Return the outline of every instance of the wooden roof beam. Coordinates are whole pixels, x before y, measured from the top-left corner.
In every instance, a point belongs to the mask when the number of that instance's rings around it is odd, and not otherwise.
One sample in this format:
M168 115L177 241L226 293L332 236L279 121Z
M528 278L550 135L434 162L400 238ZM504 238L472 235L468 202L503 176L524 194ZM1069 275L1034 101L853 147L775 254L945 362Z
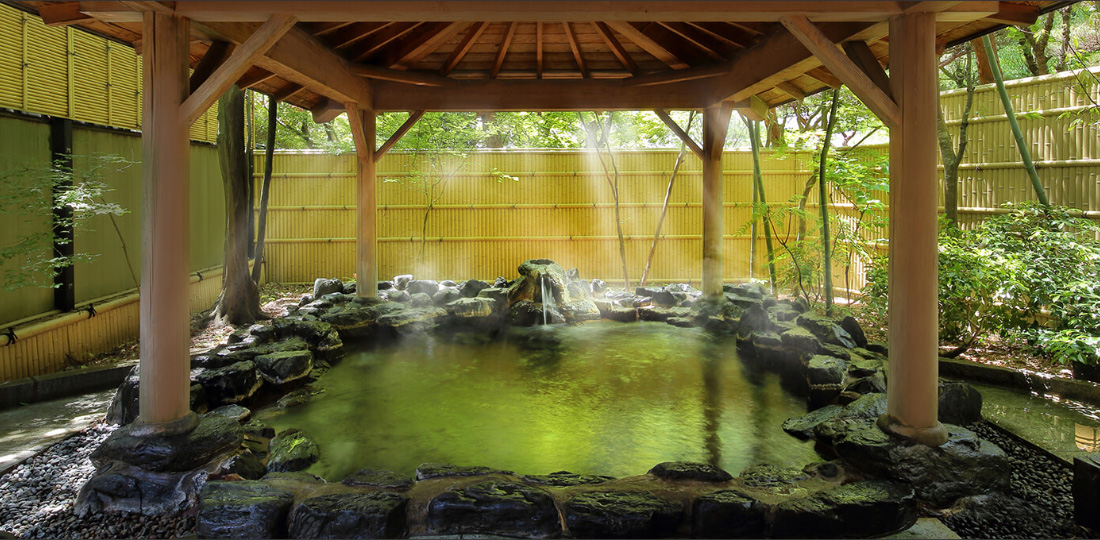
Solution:
M508 22L516 20L539 22L594 22L598 21L637 22L673 21L686 22L723 22L727 21L774 22L787 13L803 13L816 22L880 22L911 9L908 2L843 0L828 3L802 0L789 0L762 2L690 0L672 2L659 0L603 1L568 0L552 2L535 2L518 0L496 1L441 2L432 0L395 0L319 1L269 0L262 3L237 0L181 0L173 3L175 13L200 22L261 22L276 13L287 13L309 22L360 21L390 22L415 20L429 22ZM170 3L145 2L81 1L81 10L107 22L135 22L140 19L140 11L167 7ZM972 20L998 12L995 1L966 1L939 8L941 20Z
M314 35L319 38L323 35L322 41L334 49L338 50L345 49L365 39L388 24L388 23L373 22L371 23L355 23L321 35Z
M800 102L806 97L806 92L794 84L793 81L786 81L777 83L776 88L787 94L791 97Z
M637 72L637 66L633 59L614 35L606 23L602 22L594 22L593 24L598 34L600 35L616 57L626 70L633 74Z
M291 83L281 89L271 94L270 98L276 102L280 102L285 101L305 88L295 83Z
M617 21L606 21L609 26L633 42L645 51L670 67L677 70L689 68L691 66L685 62L663 45L657 42L635 27L627 22Z
M353 102L371 104L370 88L366 81L354 73L349 62L301 29L291 28L256 61L257 65L291 82L298 84L315 93L331 98L340 103ZM249 25L226 23L210 23L207 28L232 42L243 43L252 33Z
M190 76L190 92L193 93L202 83L206 81L215 70L225 62L231 51L231 46L228 42L222 41L213 41L204 55Z
M751 96L749 99L741 102L730 103L731 107L744 117L754 121L764 121L767 115L769 107L766 102L757 96Z
M250 88L267 81L275 77L275 74L263 69L254 66L238 79L235 84L242 90Z
M995 13L987 17L987 19L1004 24L1016 26L1029 26L1035 23L1039 15L1039 9L1038 7L1008 2L998 2L998 9Z
M689 43L712 59L720 61L730 60L734 52L739 51L742 47L732 45L725 41L717 39L711 35L689 24L680 22L661 22L661 26Z
M376 150L373 158L375 162L379 161L390 149L400 141L403 137L426 112L423 110L412 111L404 123L397 129L395 133Z
M377 64L382 67L396 67L400 69L407 69L409 65L418 61L437 49L468 26L469 22L441 22L422 25L423 29L418 28L416 33L407 35L399 44L394 44L394 49L387 51L383 51L382 56L378 59Z
M294 26L296 21L292 15L274 15L238 46L220 66L212 72L206 80L187 97L181 105L181 117L187 126L197 119L264 54L269 49Z
M873 112L890 128L900 125L901 112L896 102L867 76L860 68L839 50L835 44L813 23L803 15L790 15L781 17L780 22L863 102Z
M445 76L451 72L468 52L478 38L484 31L489 24L484 22L480 22L472 25L466 35L450 56L445 62L440 71L441 75Z
M692 139L690 135L683 130L671 117L665 109L654 109L655 113L685 145L697 156L702 159L704 155L702 148Z
M392 42L404 36L409 32L420 25L422 23L416 22L396 22L385 25L385 27L371 34L365 41L358 43L355 52L352 56L357 63L370 57Z
M47 26L63 26L85 22L94 19L93 16L80 11L80 2L74 1L67 2L43 2L36 6L39 15Z
M500 71L514 35L518 23L514 21L508 24L509 26L500 45L490 74L490 78L496 78Z
M544 61L543 54L543 26L541 22L536 22L536 77L540 80L543 76Z
M888 76L876 57L866 42L860 41L850 41L844 43L842 46L849 59L881 90L889 97L893 98Z
M569 21L562 22L563 28L571 49L575 61L582 75L582 78L589 78L589 73L582 54L579 48L579 45L571 27Z
M402 71L389 69L363 64L352 64L351 69L353 73L366 78L423 86L441 87L454 86L454 81L432 72L412 71Z
M313 121L316 123L326 123L331 121L346 111L346 105L338 102L330 98L325 98L310 109Z
M843 83L829 71L823 67L819 66L806 71L805 75L817 80L831 88L837 89L843 86Z

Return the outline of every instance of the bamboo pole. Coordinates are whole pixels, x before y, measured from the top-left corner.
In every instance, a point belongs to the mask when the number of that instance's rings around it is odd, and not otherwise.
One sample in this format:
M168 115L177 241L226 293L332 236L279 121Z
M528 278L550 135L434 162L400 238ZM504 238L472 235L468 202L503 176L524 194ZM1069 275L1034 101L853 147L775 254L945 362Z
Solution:
M762 179L763 177L760 162L759 150L761 145L758 121L751 121L750 130L750 138L754 171L754 193L763 207L767 210L767 201ZM772 294L776 294L777 281L770 221L770 217L766 212L763 221L766 248L771 290ZM753 245L755 245L756 235L753 231ZM823 203L822 208L826 208Z
M826 173L828 152L831 146L831 138L836 122L836 114L839 97L839 91L834 88L831 102L830 115L827 125L825 136L822 143L822 150L820 155L818 177L819 204L822 232L821 237L823 253L823 293L827 314L831 315L833 298L829 224L828 217L828 207L827 180Z

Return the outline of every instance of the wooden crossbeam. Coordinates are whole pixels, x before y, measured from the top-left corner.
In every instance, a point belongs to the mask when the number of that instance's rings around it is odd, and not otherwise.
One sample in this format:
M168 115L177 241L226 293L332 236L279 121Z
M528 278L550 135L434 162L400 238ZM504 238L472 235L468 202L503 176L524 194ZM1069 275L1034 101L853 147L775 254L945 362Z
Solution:
M893 98L888 76L866 42L860 41L850 41L844 43L842 46L849 59L877 86L888 96Z
M593 23L598 34L602 37L613 53L626 70L633 74L637 72L637 66L633 59L614 35L606 23L599 21Z
M634 76L624 81L624 86L640 87L645 86L655 86L716 77L728 74L729 70L729 64L699 67L673 71Z
M381 145L375 153L373 158L375 162L379 161L392 147L398 143L401 139L415 124L426 112L423 110L418 110L410 113L407 119L387 141Z
M510 23L502 41L499 46L497 55L490 73L490 78L496 78L500 71L513 38L518 23L514 21Z
M383 28L373 33L357 45L355 53L352 57L356 62L362 61L376 54L387 45L401 38L421 24L417 22L395 22L388 24Z
M452 86L454 81L433 72L409 71L402 71L361 64L351 64L352 72L362 77L414 85L439 87Z
M201 84L206 81L215 70L225 62L231 52L230 43L223 41L213 41L210 46L192 73L189 80L190 92L194 93Z
M293 83L291 83L283 88L271 94L270 98L276 102L283 102L302 90L304 90L303 86Z
M673 69L679 70L691 67L663 45L657 42L628 22L616 21L607 21L606 24L633 42L648 53Z
M768 107L767 103L757 96L752 96L747 100L728 104L736 111L750 120L759 121L764 121L768 112Z
M1000 23L1016 26L1029 26L1035 23L1039 15L1039 7L1009 2L998 2L997 12L987 17L987 19Z
M481 22L472 24L466 35L450 56L444 63L439 73L444 76L450 73L470 50L478 38L489 25L485 22Z
M276 75L262 68L254 67L249 70L237 80L236 85L243 90L246 89L251 88L272 78Z
M314 123L326 123L332 121L342 113L346 111L346 106L330 98L325 98L310 110Z
M780 22L835 75L889 127L900 125L900 110L892 98L884 92L853 62L839 50L833 42L804 15L789 15L780 18Z
M579 48L579 45L571 27L569 22L562 22L563 28L571 49L574 58L583 78L589 78L588 70L584 59Z
M671 117L665 109L654 109L655 113L686 146L696 155L700 158L704 157L703 150Z
M791 81L787 81L783 82L777 83L776 87L796 100L801 101L806 97L806 93Z
M826 69L819 66L806 71L805 75L806 75L823 83L832 88L839 88L843 86L843 84L839 79Z
M541 22L536 22L536 75L538 79L541 79L543 75L543 27Z
M233 52L181 105L181 118L188 126L196 120L231 86L272 46L287 32L293 27L296 21L292 15L274 15L241 44Z

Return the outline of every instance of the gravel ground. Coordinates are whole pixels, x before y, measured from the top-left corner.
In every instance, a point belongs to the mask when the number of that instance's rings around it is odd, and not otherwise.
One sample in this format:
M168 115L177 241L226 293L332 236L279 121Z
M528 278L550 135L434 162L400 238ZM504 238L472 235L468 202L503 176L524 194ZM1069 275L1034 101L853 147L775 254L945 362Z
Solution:
M0 530L24 538L166 538L194 536L194 517L185 515L165 516L148 516L126 513L108 513L79 518L74 514L73 507L77 492L95 470L88 456L116 427L98 422L16 467L0 478Z
M1070 467L1042 452L1021 443L992 426L983 422L968 427L982 437L1000 446L1009 456L1012 468L1008 493L983 495L970 501L959 511L941 519L945 524L963 538L1070 538L1082 536L1084 532L1075 525L1072 490L1073 475Z

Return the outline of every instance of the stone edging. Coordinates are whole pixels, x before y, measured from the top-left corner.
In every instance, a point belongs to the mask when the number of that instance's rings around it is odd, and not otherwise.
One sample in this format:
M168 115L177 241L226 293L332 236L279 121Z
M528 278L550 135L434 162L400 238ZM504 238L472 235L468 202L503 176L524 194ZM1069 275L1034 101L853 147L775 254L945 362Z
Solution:
M1065 398L1100 406L1100 384L1087 381L1057 378L1038 373L1029 373L1003 367L986 365L970 361L945 358L940 357L939 362L940 376L953 377L1005 387L1046 394L1056 394Z
M13 380L0 383L0 410L15 407L22 403L31 403L51 400L90 392L118 387L124 380L136 362L128 362L118 365L59 372L46 375Z

